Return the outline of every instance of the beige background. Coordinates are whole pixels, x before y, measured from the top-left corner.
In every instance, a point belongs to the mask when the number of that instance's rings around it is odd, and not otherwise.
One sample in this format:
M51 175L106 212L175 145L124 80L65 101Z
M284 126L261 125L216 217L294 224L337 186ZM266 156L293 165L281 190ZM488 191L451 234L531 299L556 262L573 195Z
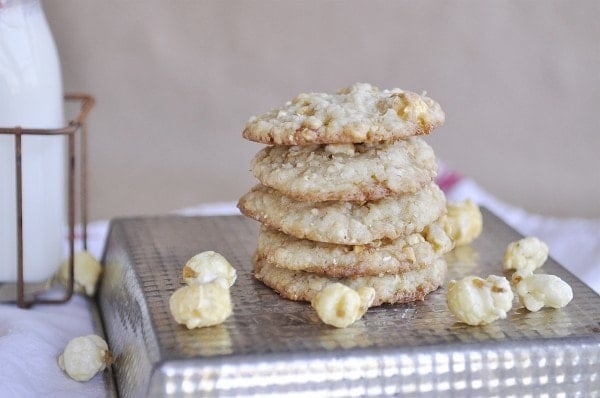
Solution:
M277 2L271 1L224 2L210 1L97 1L65 0L43 2L59 48L66 89L92 93L99 101L91 118L90 210L92 219L124 215L160 213L206 201L235 200L255 183L249 171L250 159L262 146L244 141L240 134L247 117L281 104L301 91L333 91L357 81L370 82L384 88L398 87L418 91L425 90L443 105L448 121L428 139L439 157L504 200L534 212L550 215L600 217L600 185L598 153L600 146L600 1L489 2L471 1L420 2L414 1Z

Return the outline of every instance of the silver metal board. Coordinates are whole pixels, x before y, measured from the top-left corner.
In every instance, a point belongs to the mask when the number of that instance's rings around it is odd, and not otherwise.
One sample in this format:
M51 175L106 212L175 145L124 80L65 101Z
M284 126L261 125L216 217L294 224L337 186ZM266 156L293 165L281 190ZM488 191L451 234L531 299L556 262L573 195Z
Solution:
M446 308L444 287L433 293L422 302L373 308L360 320L347 329L336 329L321 323L308 304L284 300L252 277L251 257L256 246L258 224L239 216L219 217L169 217L120 219L112 222L103 261L105 269L99 296L99 303L109 342L115 358L114 370L120 397L162 396L304 396L308 397L323 396L499 396L531 394L600 396L600 297L550 258L543 268L543 272L557 275L569 283L574 291L574 300L563 310L545 309L532 314L520 306L517 300L507 318L486 326L473 327L457 323ZM232 290L234 313L223 325L190 331L174 322L168 309L168 298L182 283L182 266L191 256L205 250L214 250L224 255L238 271L238 279ZM503 274L501 264L506 244L522 237L484 208L484 232L472 245L458 248L448 255L449 280L471 275Z

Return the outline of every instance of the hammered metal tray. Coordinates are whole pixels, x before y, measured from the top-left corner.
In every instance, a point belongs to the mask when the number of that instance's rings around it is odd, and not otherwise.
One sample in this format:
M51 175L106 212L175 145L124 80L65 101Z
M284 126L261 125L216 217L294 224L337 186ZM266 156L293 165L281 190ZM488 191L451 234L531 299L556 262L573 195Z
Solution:
M600 396L600 297L550 258L543 268L544 272L560 276L574 288L574 300L562 310L546 309L531 314L516 302L507 319L486 326L470 327L456 322L447 310L444 287L431 294L422 302L373 308L360 320L347 329L336 329L321 323L309 305L285 300L253 278L251 271L251 257L257 242L258 224L238 216L218 217L170 217L119 219L112 222L103 261L105 272L100 291L99 303L109 342L115 358L114 369L120 397L162 396L431 396L500 396L529 394L552 396ZM168 308L168 298L173 291L182 285L181 272L183 264L193 255L204 250L221 252L238 269L238 279L232 290L234 313L224 324L209 328L189 330L173 321ZM472 245L458 248L448 255L449 279L470 275L502 274L501 263L506 244L521 237L484 208L484 232Z

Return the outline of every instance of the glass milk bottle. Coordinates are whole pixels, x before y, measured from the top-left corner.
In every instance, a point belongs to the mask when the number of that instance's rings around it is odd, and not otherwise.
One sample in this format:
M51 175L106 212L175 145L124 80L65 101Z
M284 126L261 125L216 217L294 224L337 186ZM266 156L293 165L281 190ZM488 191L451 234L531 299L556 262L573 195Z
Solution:
M56 47L39 0L0 0L0 126L12 128L18 126L25 128L59 128L64 126L62 80ZM65 136L40 136L24 135L22 140L23 224L23 250L24 280L30 286L47 282L55 272L63 259L63 239L65 231L66 195L65 183L66 177ZM17 254L15 164L15 137L10 135L0 135L0 285L17 282Z

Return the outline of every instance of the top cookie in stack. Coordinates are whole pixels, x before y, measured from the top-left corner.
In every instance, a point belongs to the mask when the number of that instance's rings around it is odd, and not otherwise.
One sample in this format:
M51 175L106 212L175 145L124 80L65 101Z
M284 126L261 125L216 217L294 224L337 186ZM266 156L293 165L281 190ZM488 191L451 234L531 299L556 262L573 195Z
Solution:
M315 93L302 93L281 108L276 108L265 114L249 120L243 133L245 139L270 145L292 145L390 142L418 135L428 134L431 130L442 125L445 117L439 104L427 97L399 89L381 90L369 84L359 84L340 90L337 94Z
M441 256L453 246L441 225L445 212L445 197L434 181L438 167L433 150L418 135L426 134L444 123L444 114L439 104L427 97L399 89L381 90L368 84L356 84L333 95L320 93L301 94L280 108L250 119L242 135L247 139L270 145L259 152L252 162L252 172L261 183L241 198L238 205L242 213L262 223L254 264L255 276L288 299L309 301L328 283L340 282L354 288L369 286L375 289L375 297L371 305L418 300L441 285L445 276L445 264Z

